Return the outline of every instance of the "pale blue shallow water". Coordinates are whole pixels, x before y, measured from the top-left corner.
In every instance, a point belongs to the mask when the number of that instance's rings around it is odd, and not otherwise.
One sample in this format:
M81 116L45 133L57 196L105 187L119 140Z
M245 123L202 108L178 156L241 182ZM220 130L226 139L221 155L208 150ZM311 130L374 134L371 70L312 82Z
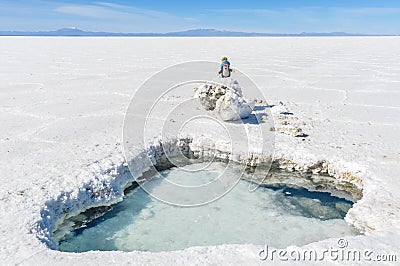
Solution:
M206 246L226 244L267 244L272 247L281 248L291 245L302 245L331 237L338 237L359 234L356 230L350 227L343 218L353 203L331 196L327 193L315 192L310 192L304 189L297 189L285 187L273 188L260 187L254 192L249 192L249 182L241 180L232 191L217 201L198 207L178 207L166 204L154 199L138 186L135 190L103 216L89 223L87 227L72 232L59 243L59 250L70 252L82 252L91 250L156 251L166 251L177 250L195 246ZM208 171L190 172L190 178L206 181L215 179L223 168L223 163ZM188 179L188 172L178 168L162 172L164 177L178 183Z

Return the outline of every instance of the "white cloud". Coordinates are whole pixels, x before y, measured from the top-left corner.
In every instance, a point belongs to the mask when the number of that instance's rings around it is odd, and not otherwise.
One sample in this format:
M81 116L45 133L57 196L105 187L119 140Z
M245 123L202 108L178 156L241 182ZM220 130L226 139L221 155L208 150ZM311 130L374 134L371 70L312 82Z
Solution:
M54 9L54 11L62 13L74 15L83 16L94 18L122 18L137 17L159 19L166 19L168 18L175 19L179 18L168 13L154 10L137 8L132 6L122 5L106 2L96 2L91 5L62 5Z
M101 6L108 7L114 9L123 10L128 13L154 17L175 17L170 14L165 12L163 12L154 10L139 8L132 6L123 5L107 2L96 2L94 3Z
M100 6L90 5L63 5L54 9L54 11L67 14L82 16L94 18L107 18L105 19L125 17L130 14L129 13L123 12Z
M114 8L119 9L123 9L130 8L130 6L123 5L107 2L95 2L96 5L98 5Z
M116 4L108 2L98 2L100 1L85 5L77 4L72 4L54 3L55 7L51 9L55 12L62 13L74 16L73 21L83 20L76 26L83 25L87 25L88 18L92 21L96 22L96 28L100 28L100 26L105 29L118 28L110 31L127 32L154 32L165 32L173 30L177 30L186 29L190 24L191 26L199 22L196 18L176 16L169 13L155 10L139 8L133 6ZM85 20L85 24L81 22Z

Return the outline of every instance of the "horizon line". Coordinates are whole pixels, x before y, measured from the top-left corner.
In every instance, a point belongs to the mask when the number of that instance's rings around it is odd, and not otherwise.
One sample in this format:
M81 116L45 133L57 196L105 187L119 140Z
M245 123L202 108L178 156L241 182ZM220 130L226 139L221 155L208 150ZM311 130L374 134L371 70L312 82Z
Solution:
M319 32L308 32L304 31L300 33L271 33L263 32L243 31L221 30L210 28L201 28L178 31L171 31L163 33L159 32L129 32L125 33L121 32L94 31L84 30L74 27L59 28L61 29L51 30L23 31L24 30L0 30L0 36L50 36L93 37L99 36L110 37L185 37L259 37L275 36L279 37L312 36L333 36L331 37L340 36L396 36L400 36L400 34L387 34L375 33L371 34L363 33L350 33L341 31Z

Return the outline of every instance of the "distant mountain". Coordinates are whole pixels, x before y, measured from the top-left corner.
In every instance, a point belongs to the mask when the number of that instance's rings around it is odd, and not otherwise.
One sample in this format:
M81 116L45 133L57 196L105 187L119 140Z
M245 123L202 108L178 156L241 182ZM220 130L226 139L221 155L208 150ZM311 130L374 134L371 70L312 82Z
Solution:
M213 29L195 29L191 30L176 32L172 32L164 34L164 36L206 36L220 36L235 37L235 36L239 37L243 36L247 37L258 36L312 36L370 36L363 34L352 34L343 32L321 33L308 33L304 32L299 34L273 33L268 33L246 32L226 31L222 31Z
M73 28L63 28L53 31L40 31L36 32L24 31L0 31L0 36L134 36L130 34L121 33L101 32L96 32L84 31L79 29Z
M310 33L304 32L297 34L273 33L240 32L210 29L196 29L176 32L162 33L124 33L102 32L97 32L85 31L75 28L63 28L58 30L52 31L41 31L35 32L25 31L27 32L19 31L0 31L0 36L162 36L169 37L167 36L180 37L242 37L265 36L278 36L276 37L285 36L294 36L292 37L301 36L385 36L383 35L378 35L356 34L342 32L320 33Z

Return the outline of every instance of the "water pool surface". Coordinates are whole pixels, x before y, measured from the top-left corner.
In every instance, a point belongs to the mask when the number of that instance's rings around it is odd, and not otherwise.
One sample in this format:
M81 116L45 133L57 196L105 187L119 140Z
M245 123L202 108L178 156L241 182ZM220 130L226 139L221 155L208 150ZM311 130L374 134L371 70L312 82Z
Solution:
M154 251L167 251L178 250L194 246L207 246L227 244L255 244L262 245L266 244L272 247L281 248L291 245L302 245L331 237L338 237L359 234L356 230L347 224L343 218L353 202L331 196L326 192L311 192L305 189L281 186L272 188L260 187L253 192L249 192L249 182L240 180L236 186L223 197L218 200L208 204L196 207L177 207L156 200L139 187L130 192L123 201L117 204L103 216L90 222L86 227L75 230L62 239L59 243L59 250L69 252L82 252L91 250ZM215 163L205 171L189 172L179 168L174 168L162 172L163 178L151 182L163 182L167 180L179 183L194 184L215 180L225 168L224 163ZM189 167L199 167L194 165Z

